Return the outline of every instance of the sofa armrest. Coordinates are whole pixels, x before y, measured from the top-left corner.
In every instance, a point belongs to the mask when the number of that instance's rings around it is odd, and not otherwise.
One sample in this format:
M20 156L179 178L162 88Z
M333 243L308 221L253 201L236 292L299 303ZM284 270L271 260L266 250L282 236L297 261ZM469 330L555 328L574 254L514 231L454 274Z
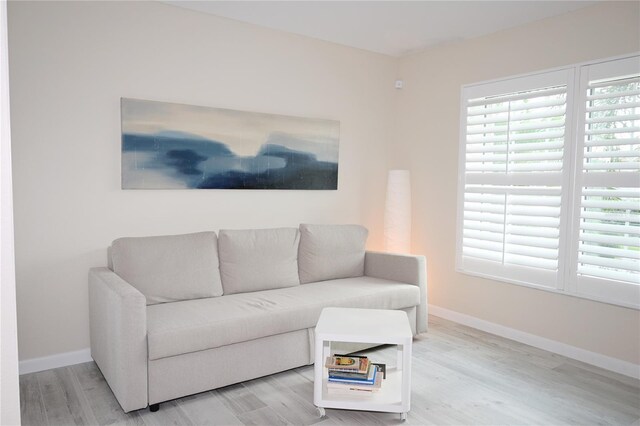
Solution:
M422 256L406 255L367 251L365 257L365 275L373 277L391 280L418 286L420 289L420 303L416 308L416 333L426 332L428 327L427 282L426 258Z
M117 399L125 412L143 408L148 405L146 303L144 295L113 272L106 268L91 268L89 274L90 339L91 345L91 355L99 367Z

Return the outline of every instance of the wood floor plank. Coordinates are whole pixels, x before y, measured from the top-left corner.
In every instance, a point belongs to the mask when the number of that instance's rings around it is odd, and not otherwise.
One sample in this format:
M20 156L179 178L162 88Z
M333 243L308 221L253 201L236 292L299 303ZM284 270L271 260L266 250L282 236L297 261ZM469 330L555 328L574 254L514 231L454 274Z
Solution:
M383 413L349 410L344 410L326 409L326 416L337 424L360 426L375 426L400 423L399 414L389 413ZM324 423L320 423L321 426Z
M632 417L636 417L640 416L640 390L634 387L616 381L610 378L594 372L584 370L574 365L568 364L564 364L553 369L556 372L561 373L563 378L574 386L579 388L584 392L590 394L591 399L603 402L610 406L614 406L619 410L629 413Z
M313 366L304 367L304 370L311 373L310 378L306 375L300 374L298 371L292 370L292 374L274 375L273 378L288 388L300 398L306 401L313 402Z
M32 374L20 376L20 387L21 421L24 426L39 425L43 425L48 424L44 405L37 378Z
M481 357L471 358L467 354L449 353L447 359L438 359L438 362L471 378L479 385L490 389L496 392L503 392L509 395L518 395L520 399L525 399L529 405L540 412L551 411L560 421L569 422L575 421L580 422L599 421L607 423L618 422L627 423L628 416L624 413L609 409L605 403L601 404L587 397L583 390L568 384L568 378L561 378L553 374L552 370L547 370L541 375L541 369L525 365L521 363L515 367L508 364L508 359L504 358L492 363Z
M213 394L221 399L225 406L227 407L237 416L244 413L266 407L266 404L248 389L241 384L237 384L214 390Z
M251 426L262 426L266 425L273 426L287 426L292 425L280 416L270 407L265 406L254 410L248 411L238 415L238 417L244 425Z
M242 425L243 424L223 402L218 396L211 392L205 392L205 393L194 395L177 400L177 404L188 417L195 425L199 425L216 424L230 426Z
M145 424L137 411L128 414L123 411L99 369L95 363L85 363L74 366L71 370L77 380L82 391L84 393L98 424L103 425L117 424L138 425Z
M313 404L313 400L299 396L295 386L288 386L287 382L291 383L288 379L291 375L295 378L300 377L296 372L288 371L278 375L266 377L250 381L243 384L246 387L268 406L274 410L278 415L290 423L296 425L311 425L321 421L316 408ZM305 379L303 383L312 395L313 389L313 383Z
M303 366L305 367L301 367L293 369L292 371L294 371L309 381L313 382L314 378L314 372L313 367L312 365L310 369L309 366Z
M586 364L581 365L568 361L553 369L555 371L578 378L589 385L596 384L606 387L613 391L626 393L630 395L635 395L636 401L640 393L639 381L634 382L620 379L626 376L617 375L617 377L613 376L604 370L600 369L596 370L585 368Z
M512 377L518 372L530 372L525 380L537 382L537 387L550 387L563 399L568 400L579 410L594 414L607 422L620 423L629 423L640 415L640 393L631 393L626 391L626 386L621 383L616 387L609 382L593 379L598 375L569 368L564 369L556 368L545 371L539 369L522 367L522 358L514 357L507 360L506 374Z
M339 425L342 423L338 423L333 419L325 416L325 417L320 418L320 422L316 425L321 426L334 426Z
M139 411L140 416L146 425L151 426L165 426L169 425L180 426L192 426L194 424L184 411L179 407L177 401L168 401L170 402L162 403L159 411L155 412L145 409Z
M413 381L412 406L412 412L423 410L428 417L440 423L455 424L474 424L481 416L481 412L491 411L491 407L495 407L489 423L502 424L516 423L520 424L535 423L551 423L552 418L546 416L545 412L520 402L519 398L514 398L510 393L502 391L499 387L495 388L454 368L447 368L427 360L420 360L416 366L421 371L428 371L419 382Z
M131 412L126 414L126 417L122 420L118 420L110 425L123 426L136 426L145 425L144 421L138 412Z
M430 316L430 331L414 339L412 369L412 402L406 425L594 425L599 424L640 426L640 381L497 336ZM156 414L146 409L124 414L98 368L93 362L20 376L21 410L24 425L108 425L313 425L400 425L399 414L326 409L327 416L320 417L313 403L314 366L306 366L239 384L163 403ZM386 346L365 351L373 360L394 366L396 359L396 347Z
M69 367L60 368L36 373L36 377L40 386L49 425L75 425L98 424L90 409L86 405L73 381L72 374Z
M600 375L605 376L623 384L640 390L640 380L631 377L616 373L612 371L607 370L576 360L568 358L565 358L565 362L572 365L576 366L583 370L590 371Z

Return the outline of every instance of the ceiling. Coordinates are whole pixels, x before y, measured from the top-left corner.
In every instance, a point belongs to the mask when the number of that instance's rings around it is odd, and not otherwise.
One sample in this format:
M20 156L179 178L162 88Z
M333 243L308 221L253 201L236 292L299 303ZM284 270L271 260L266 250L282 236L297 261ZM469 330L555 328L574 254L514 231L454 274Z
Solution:
M596 1L529 1L525 0L511 1L477 1L164 1L173 5L270 28L393 56L400 56L448 42L472 38L569 12L596 3Z

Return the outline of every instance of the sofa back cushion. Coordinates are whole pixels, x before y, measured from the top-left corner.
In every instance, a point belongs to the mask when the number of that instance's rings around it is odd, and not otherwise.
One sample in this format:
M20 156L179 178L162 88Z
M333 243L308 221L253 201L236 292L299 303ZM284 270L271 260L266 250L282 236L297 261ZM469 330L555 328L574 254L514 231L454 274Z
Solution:
M215 232L202 232L192 234L129 238L121 238L114 241L111 248L111 259L114 272L141 292L147 298L147 305L199 298L219 296L223 294L219 270L217 244L217 238Z
M347 278L364 276L365 245L369 230L359 225L317 225L301 224L300 228L299 267L300 280L302 284L333 279Z
M220 230L218 244L220 259L220 271L225 295L296 286L300 284L298 273L298 248L300 237L298 229L294 228L278 228L274 229L242 230Z

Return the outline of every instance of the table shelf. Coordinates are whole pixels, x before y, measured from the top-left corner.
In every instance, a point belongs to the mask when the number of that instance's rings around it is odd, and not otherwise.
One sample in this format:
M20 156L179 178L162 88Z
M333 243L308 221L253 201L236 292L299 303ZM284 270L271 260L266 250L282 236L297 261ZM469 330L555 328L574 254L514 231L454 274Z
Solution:
M375 392L329 393L327 386L327 378L323 378L322 395L318 405L327 408L348 409L357 410L390 412L403 412L403 405L401 399L401 390L402 374L394 368L387 370L387 378L383 380L382 385L379 391Z

